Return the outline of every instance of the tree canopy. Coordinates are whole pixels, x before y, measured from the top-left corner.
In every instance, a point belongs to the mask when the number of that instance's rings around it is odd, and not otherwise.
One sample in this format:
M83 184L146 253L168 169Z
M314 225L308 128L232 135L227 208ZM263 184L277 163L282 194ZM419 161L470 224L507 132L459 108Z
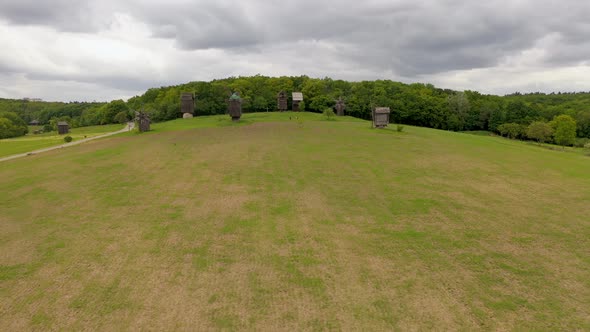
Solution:
M233 92L238 92L242 100L242 112L256 112L275 111L277 107L277 93L284 90L290 97L292 92L303 92L304 102L299 107L312 112L321 112L334 106L337 99L342 97L346 104L346 115L370 120L372 108L380 106L392 109L391 120L396 123L458 131L489 131L512 137L538 139L527 135L528 127L535 122L550 122L555 116L568 115L575 123L575 136L590 138L590 92L546 94L540 93L523 94L517 93L505 96L488 95L473 91L457 91L437 88L430 84L413 83L409 84L386 80L351 82L327 78L311 78L307 76L293 76L271 77L256 75L249 77L231 77L208 82L198 81L179 85L148 89L145 93L131 98L126 102L118 100L107 103L50 103L0 99L0 111L13 111L26 123L34 119L39 120L41 124L48 124L53 119L66 119L74 127L121 122L125 114L137 110L145 110L153 121L165 121L181 117L180 96L182 92L194 93L196 97L195 115L225 114L227 107L227 102ZM571 142L571 137L560 142Z
M26 124L16 113L10 112L0 112L0 139L5 138L17 137L24 135L28 132L28 128Z
M545 142L552 137L554 131L552 127L548 123L541 121L534 121L527 127L526 134L528 138L535 140L541 143Z
M556 143L563 146L567 145L571 145L575 142L576 134L576 122L571 116L567 115L559 115L554 118L551 124L554 129L554 138Z

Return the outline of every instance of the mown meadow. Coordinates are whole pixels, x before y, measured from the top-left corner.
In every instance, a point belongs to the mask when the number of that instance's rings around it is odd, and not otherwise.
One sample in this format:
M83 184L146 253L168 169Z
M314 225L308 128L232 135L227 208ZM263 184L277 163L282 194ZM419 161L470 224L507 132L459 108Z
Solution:
M247 113L237 125L224 115L156 123L151 133L126 134L0 164L0 326L7 330L139 330L558 330L589 330L590 322L590 158L582 154L559 151L508 139L405 126L403 131L371 129L368 121L345 117L327 122L321 115L308 113Z

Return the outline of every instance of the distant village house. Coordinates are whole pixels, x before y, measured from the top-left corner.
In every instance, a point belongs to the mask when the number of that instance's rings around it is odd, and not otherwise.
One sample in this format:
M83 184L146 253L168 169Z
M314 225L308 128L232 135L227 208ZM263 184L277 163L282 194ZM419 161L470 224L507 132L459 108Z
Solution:
M58 134L63 135L69 133L69 125L67 122L63 121L59 121L57 124L58 132Z

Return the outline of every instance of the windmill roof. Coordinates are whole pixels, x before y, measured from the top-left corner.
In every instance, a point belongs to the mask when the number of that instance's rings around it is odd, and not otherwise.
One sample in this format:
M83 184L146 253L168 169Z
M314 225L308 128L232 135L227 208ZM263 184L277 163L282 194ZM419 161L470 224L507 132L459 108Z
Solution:
M292 99L295 101L303 101L303 94L300 92L293 92L292 95Z

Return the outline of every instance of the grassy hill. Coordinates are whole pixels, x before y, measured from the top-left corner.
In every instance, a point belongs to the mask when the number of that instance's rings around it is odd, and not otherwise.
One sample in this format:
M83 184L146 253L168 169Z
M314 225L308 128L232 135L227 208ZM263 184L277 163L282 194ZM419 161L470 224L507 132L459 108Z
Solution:
M409 127L403 131L370 129L368 122L350 118L326 121L318 114L245 114L243 124L232 124L228 117L213 116L155 124L153 132L107 139L0 164L0 325L9 330L32 329L143 329L166 330L245 329L320 330L340 329L367 330L477 330L590 330L590 158L505 139Z

